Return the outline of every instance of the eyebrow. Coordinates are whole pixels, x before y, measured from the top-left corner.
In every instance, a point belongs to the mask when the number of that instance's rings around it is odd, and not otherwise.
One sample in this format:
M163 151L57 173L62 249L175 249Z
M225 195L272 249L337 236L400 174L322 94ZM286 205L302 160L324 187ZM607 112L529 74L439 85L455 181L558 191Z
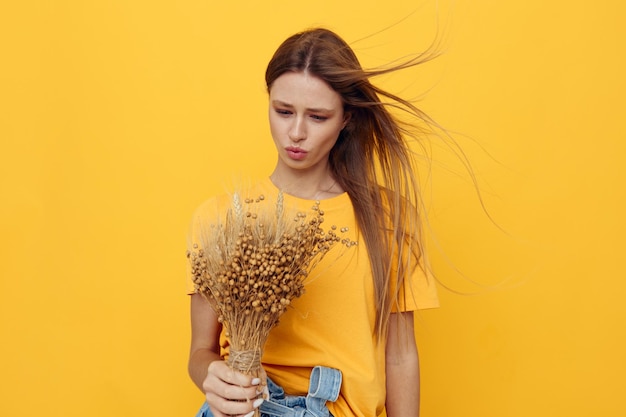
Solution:
M329 113L333 113L333 110L329 109L321 108L308 108L305 110L312 112ZM293 108L294 106L288 103L278 100L274 100L273 99L272 104L277 105L282 107Z

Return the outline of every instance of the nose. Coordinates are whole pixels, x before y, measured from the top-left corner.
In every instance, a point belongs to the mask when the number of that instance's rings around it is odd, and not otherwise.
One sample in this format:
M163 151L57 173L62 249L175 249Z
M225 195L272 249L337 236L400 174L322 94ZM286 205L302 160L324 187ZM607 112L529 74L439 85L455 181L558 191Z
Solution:
M294 118L289 130L288 134L290 139L295 142L298 142L306 138L306 130L305 121L299 117Z

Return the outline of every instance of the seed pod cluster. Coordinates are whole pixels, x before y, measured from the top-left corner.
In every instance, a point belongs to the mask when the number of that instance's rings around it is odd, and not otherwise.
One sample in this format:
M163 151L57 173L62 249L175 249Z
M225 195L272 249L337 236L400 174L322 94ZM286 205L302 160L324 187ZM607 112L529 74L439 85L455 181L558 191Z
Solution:
M263 196L253 199L242 199L237 192L232 199L232 205L223 222L212 225L200 234L200 238L187 253L197 291L207 299L217 314L220 322L225 327L230 344L230 355L254 351L255 364L240 365L241 360L237 360L237 370L255 374L260 366L260 354L271 329L278 323L280 317L296 298L304 293L305 279L318 262L337 244L348 247L357 243L337 235L337 227L331 226L327 231L322 228L324 213L316 202L309 213L288 211L283 205L283 195L279 194L275 205L270 205ZM346 227L340 229L340 233L348 232Z

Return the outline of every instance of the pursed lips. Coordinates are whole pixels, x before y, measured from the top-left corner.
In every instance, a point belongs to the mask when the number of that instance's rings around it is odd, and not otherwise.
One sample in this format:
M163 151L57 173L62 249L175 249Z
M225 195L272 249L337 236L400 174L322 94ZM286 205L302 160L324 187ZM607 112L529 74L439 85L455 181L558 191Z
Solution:
M298 147L297 147L290 146L285 148L286 151L290 158L294 159L299 160L303 159L306 155L307 153L308 152Z

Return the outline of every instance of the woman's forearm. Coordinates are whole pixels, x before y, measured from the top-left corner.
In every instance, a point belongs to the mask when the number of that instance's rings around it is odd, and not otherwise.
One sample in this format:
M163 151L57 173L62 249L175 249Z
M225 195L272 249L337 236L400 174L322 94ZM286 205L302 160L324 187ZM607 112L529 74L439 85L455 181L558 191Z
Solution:
M200 390L204 392L203 387L203 383L207 376L209 364L216 360L221 360L220 355L217 353L208 349L198 349L190 354L188 365L188 371L191 378L194 383Z
M388 417L419 417L420 397L420 381L419 358L414 333L413 312L391 314L388 336L386 347L386 412Z
M418 360L416 355L414 360L402 361L395 363L387 363L387 383L386 412L388 417L419 417L420 395L420 386L419 365Z

